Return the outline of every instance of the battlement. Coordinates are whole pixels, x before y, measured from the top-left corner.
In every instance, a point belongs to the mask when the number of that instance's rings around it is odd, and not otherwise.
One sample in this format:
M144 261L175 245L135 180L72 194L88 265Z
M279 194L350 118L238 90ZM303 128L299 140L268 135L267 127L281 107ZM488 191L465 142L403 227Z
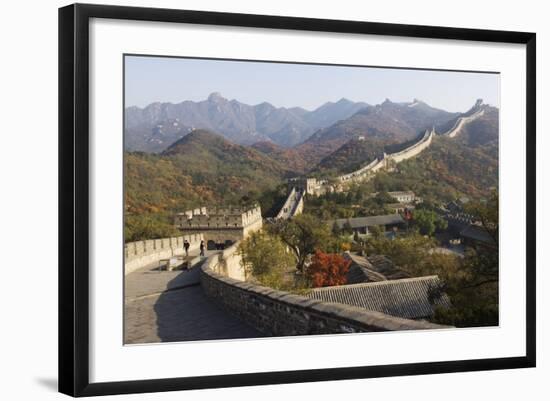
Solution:
M167 238L147 240L131 242L125 244L124 263L125 261L125 275L138 269L158 261L163 258L169 258L174 256L183 255L184 251L184 241L188 241L190 245L190 251L195 251L199 249L200 242L204 239L202 234L198 233L177 237Z
M175 226L181 229L203 229L226 228L244 228L253 224L262 219L260 206L249 209L237 207L213 208L202 207L176 214L175 219Z
M298 177L288 179L288 188L290 192L295 188L300 191L306 194L315 195L319 195L323 194L326 190L327 180L319 180L315 178Z

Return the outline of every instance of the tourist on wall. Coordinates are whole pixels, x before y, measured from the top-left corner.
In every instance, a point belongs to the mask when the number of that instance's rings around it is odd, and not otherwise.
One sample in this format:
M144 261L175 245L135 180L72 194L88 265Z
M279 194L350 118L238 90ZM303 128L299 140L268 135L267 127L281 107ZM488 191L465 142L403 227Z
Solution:
M189 256L189 252L190 242L189 244L188 240L184 240L184 248L186 256Z
M200 247L200 256L205 256L205 252L204 251L205 247L204 240L201 240Z

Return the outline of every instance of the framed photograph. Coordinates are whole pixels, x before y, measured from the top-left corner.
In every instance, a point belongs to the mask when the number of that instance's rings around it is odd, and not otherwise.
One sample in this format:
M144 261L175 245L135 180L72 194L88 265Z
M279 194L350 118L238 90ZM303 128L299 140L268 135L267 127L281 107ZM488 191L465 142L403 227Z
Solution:
M59 9L59 391L74 396L85 396L531 367L535 366L535 33L223 13L77 4Z

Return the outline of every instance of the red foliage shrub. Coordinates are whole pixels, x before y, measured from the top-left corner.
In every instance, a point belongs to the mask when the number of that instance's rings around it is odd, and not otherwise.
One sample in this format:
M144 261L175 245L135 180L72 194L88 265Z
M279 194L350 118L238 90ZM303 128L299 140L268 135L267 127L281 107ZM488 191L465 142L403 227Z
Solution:
M320 287L340 285L346 284L347 280L346 275L352 262L346 259L342 255L325 253L317 249L312 259L312 263L307 267L306 275L314 287Z

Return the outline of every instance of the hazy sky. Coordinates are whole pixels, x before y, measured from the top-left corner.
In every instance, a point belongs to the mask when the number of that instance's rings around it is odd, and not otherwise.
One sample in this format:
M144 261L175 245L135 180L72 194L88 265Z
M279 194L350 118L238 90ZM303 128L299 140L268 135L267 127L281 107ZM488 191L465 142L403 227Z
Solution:
M395 102L411 102L415 97L435 107L450 111L467 111L479 97L491 105L499 106L499 74L393 69L384 68L332 66L190 59L154 57L140 57L126 56L125 74L126 106L145 106L155 101L177 103L187 100L199 101L206 99L211 92L220 92L224 97L252 105L267 101L278 107L291 107L298 106L312 110L328 101L336 101L342 98L374 104L379 104L387 98Z

